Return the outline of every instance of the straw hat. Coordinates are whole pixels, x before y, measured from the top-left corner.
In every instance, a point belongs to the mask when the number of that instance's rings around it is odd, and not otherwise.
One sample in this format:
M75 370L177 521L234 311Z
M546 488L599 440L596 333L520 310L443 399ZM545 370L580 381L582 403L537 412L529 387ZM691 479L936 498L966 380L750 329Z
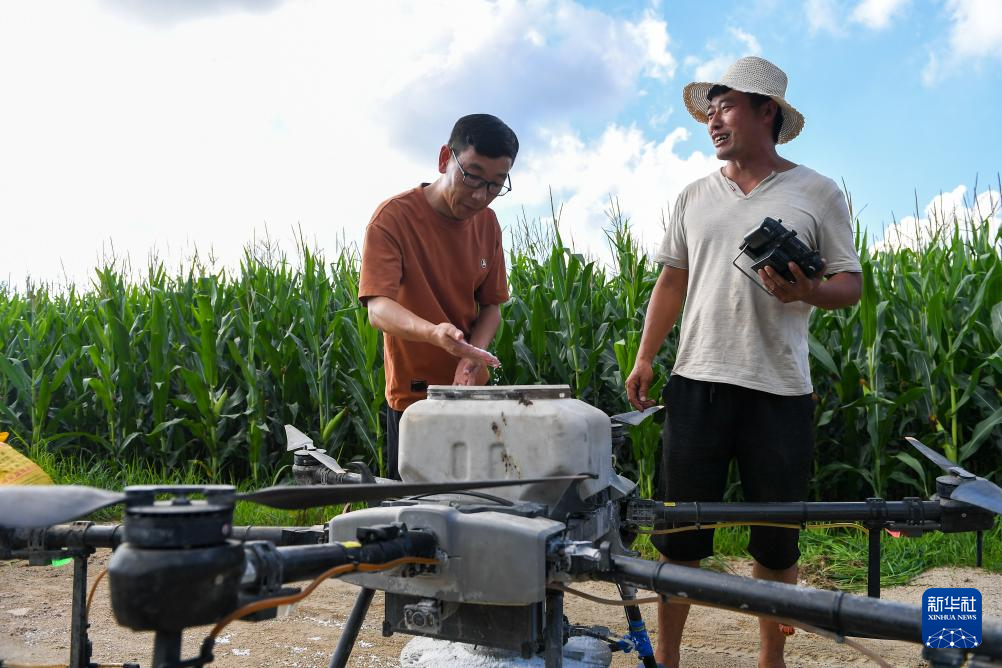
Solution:
M793 139L803 130L804 116L784 99L788 81L786 74L774 64L762 58L751 56L738 59L717 82L693 82L684 87L683 96L686 107L692 116L701 123L708 123L706 111L708 103L707 94L714 85L722 85L735 90L747 93L755 93L767 96L774 100L783 110L783 121L777 144L783 144Z

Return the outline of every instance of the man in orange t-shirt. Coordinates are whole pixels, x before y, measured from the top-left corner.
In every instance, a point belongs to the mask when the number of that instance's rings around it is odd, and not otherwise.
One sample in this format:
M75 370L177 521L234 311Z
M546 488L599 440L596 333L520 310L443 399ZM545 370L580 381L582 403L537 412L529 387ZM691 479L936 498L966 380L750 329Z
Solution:
M425 397L428 385L483 385L489 380L488 365L498 365L495 357L486 351L500 323L500 305L509 299L500 226L493 211L487 207L495 198L511 190L509 174L518 150L517 136L502 120L488 114L474 114L458 119L447 144L441 147L438 159L439 176L432 184L423 184L380 203L366 229L358 298L367 306L370 323L384 332L384 356L387 408L387 476L397 479L397 427L404 408Z

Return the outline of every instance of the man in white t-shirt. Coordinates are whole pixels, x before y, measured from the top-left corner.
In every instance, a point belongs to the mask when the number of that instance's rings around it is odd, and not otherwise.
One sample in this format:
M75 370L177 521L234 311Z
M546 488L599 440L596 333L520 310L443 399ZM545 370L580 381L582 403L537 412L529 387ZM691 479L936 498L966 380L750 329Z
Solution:
M718 83L689 83L682 95L691 114L706 125L722 169L687 186L679 195L656 260L664 265L648 306L637 361L625 384L629 400L638 410L656 403L647 395L653 380L652 361L685 304L676 361L663 395L666 411L658 498L674 501L721 501L731 460L738 464L745 500L757 502L806 500L813 453L813 401L808 359L808 318L813 307L832 309L855 305L861 294L861 271L846 199L832 180L780 156L775 147L796 137L804 126L803 116L785 100L787 77L778 67L762 58L746 57L733 64ZM795 263L790 262L791 282L770 267L758 271L759 283L732 265L746 234L768 217L779 220L810 248L819 250L827 265L815 278L808 278ZM752 527L749 545L757 578L796 584L798 530ZM693 567L712 554L712 529L659 536L654 542L667 561ZM682 633L689 606L675 599L659 606L658 662L677 667ZM759 667L783 666L784 633L777 623L761 620ZM752 262L743 255L737 261L747 267Z

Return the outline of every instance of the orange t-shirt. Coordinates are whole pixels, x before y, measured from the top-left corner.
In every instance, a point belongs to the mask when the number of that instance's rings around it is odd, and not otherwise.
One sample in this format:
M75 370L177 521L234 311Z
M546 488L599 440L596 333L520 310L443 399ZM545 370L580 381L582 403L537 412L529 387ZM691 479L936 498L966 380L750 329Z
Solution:
M461 330L468 341L481 305L501 304L509 299L500 226L493 211L486 209L463 221L452 220L437 213L425 198L421 185L381 203L366 229L359 284L359 300L381 295L390 298L432 324L449 322ZM426 396L420 384L452 384L458 359L435 345L403 340L384 333L384 362L386 378L386 397L391 409L401 410Z

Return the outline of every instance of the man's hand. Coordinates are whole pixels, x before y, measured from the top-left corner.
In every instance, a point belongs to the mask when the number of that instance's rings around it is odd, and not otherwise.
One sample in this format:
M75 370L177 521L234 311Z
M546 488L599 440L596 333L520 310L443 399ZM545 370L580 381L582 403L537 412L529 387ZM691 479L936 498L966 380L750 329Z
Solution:
M482 362L469 358L462 358L457 366L454 377L453 385L472 386L486 385L489 380L489 373L486 365Z
M649 399L647 395L653 380L653 371L651 363L638 358L632 371L626 381L627 396L630 404L637 410L644 410L655 405L656 401Z
M500 367L500 361L492 354L485 350L473 346L466 342L462 331L450 323L444 322L435 326L429 341L458 358L466 358L493 367Z
M788 281L770 266L766 266L758 272L765 288L783 303L790 303L796 301L802 301L806 302L822 282L826 261L822 258L822 267L815 278L808 278L794 261L789 262L788 266L794 278L793 282Z

